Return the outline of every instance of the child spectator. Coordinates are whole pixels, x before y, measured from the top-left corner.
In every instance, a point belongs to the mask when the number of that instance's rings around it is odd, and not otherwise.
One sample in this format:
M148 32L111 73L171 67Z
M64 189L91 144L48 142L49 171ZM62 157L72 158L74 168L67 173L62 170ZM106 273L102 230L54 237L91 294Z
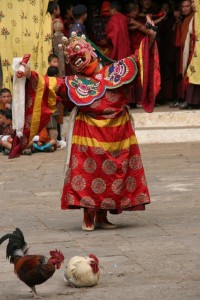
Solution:
M54 66L52 65L48 67L47 72L47 76L52 77L57 77L59 73L59 70L57 66Z
M57 124L57 117L59 113L59 106L56 111L51 117L49 124L47 126L49 130L49 133L46 127L42 129L39 135L35 136L32 141L29 145L28 147L33 149L32 152L53 152L57 147L57 135L56 126L61 124ZM50 64L53 64L48 67L47 72L47 76L52 77L57 77L59 73L59 68L55 65L57 65L59 61L57 56L52 54L51 54L48 59ZM50 137L50 133L54 137L52 138Z
M54 147L56 143L55 140L51 140L46 127L44 128L43 128L39 134L33 138L33 152L37 151L40 152L52 152L54 151Z
M4 128L2 133L1 142L1 146L3 149L4 154L9 154L10 151L12 147L12 143L13 139L14 131L12 128L12 113L11 109L7 109L5 112L4 119Z
M7 110L5 109L9 109L11 108L12 96L11 92L10 90L6 88L2 88L0 91L0 109Z
M58 134L57 127L57 118L59 114L59 109L57 108L55 112L51 115L50 120L47 126L47 127L51 140L54 140L56 145L57 141ZM49 66L47 70L47 75L51 77L55 77L58 76L59 70L57 66L54 66L53 61L52 59L49 63ZM48 60L49 62L49 59Z
M52 21L53 21L58 18L60 18L60 8L56 0L54 1L49 1L48 7L47 10L50 14L51 16Z
M48 61L49 67L52 66L58 67L59 65L59 57L55 54L50 54L48 57Z
M61 126L59 125L63 124L63 112L64 108L61 102L57 106L57 110L55 111L51 117L49 124L47 126L51 139L57 141L57 140L60 141L62 140L61 133ZM58 64L59 66L59 59L57 55L51 54L48 58L49 66L47 70L47 75L50 77L58 77L59 73ZM59 142L57 146L59 147Z

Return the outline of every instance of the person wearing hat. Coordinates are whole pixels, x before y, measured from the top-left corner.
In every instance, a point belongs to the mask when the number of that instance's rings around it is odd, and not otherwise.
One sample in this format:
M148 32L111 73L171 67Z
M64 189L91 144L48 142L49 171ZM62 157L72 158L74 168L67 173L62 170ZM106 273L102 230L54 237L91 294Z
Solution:
M70 37L72 32L76 32L77 35L80 35L85 34L86 36L86 31L84 23L86 21L87 17L87 7L85 5L79 4L75 6L74 6L72 11L74 18L75 21L69 32L69 35Z

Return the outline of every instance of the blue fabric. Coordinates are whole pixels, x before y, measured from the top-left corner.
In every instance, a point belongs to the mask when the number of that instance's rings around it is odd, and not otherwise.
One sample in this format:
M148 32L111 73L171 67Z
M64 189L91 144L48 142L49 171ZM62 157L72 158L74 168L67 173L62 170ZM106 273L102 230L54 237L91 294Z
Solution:
M75 22L71 28L69 32L69 35L70 37L72 32L76 32L78 36L79 35L85 34L86 36L86 32L85 25L81 24L77 22Z

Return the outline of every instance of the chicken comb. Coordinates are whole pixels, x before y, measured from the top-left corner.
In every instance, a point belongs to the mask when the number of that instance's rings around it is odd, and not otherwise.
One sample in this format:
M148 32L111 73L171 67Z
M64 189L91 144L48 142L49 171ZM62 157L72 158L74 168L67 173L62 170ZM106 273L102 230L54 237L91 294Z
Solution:
M98 258L92 253L90 255L89 253L89 258L95 259L94 260L98 263L99 262Z
M60 262L64 261L64 257L63 253L59 250L55 249L55 250L50 251L50 254L52 258L56 258L60 261L62 261Z

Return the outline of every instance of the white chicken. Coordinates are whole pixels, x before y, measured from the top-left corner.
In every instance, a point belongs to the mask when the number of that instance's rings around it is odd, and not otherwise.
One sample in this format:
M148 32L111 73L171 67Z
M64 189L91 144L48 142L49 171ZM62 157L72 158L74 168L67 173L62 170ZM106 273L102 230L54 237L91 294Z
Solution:
M69 285L75 287L90 287L95 285L98 283L100 274L99 269L99 261L95 255L94 254L90 254L90 255L85 257L77 256L74 257L69 260L65 269L64 274L65 279L67 280Z

